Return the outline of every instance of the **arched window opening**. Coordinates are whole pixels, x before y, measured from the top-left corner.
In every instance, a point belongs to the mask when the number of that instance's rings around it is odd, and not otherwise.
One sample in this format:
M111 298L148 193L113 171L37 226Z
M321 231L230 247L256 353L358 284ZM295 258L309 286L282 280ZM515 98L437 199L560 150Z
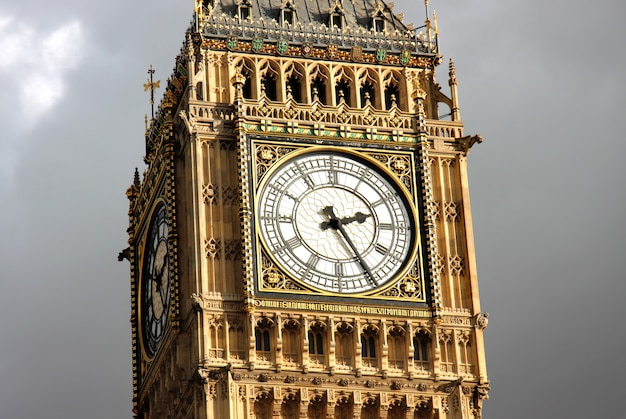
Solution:
M335 412L334 419L353 419L353 405L351 401L347 398L341 399L337 401L335 408Z
M290 320L285 323L282 333L283 346L282 350L283 354L283 362L288 363L295 364L299 363L301 350L299 334L299 325L295 320Z
M460 359L459 362L459 373L462 374L468 374L468 375L473 373L472 359L471 352L471 341L469 333L464 332L459 335L458 339Z
M277 99L277 90L276 77L272 74L265 74L261 80L261 94L266 96L269 100L276 101Z
M392 369L401 370L405 368L405 345L406 347L404 329L397 327L390 330L388 340L388 351L389 367Z
M196 99L199 100L203 100L203 84L202 82L198 82L196 85L195 89Z
M324 105L328 104L326 97L326 85L325 80L320 77L316 77L316 78L312 80L311 87L311 97L313 101L317 100Z
M440 345L441 359L440 364L440 368L443 373L447 373L451 374L455 373L454 360L454 351L453 344L452 331L446 331L441 333L439 341Z
M414 352L413 355L414 369L419 372L420 371L429 371L430 357L429 353L430 351L430 337L426 331L421 330L416 333L413 339L413 348Z
M374 106L375 102L375 87L370 81L366 81L362 84L360 94L361 92L361 106L363 107L369 104L369 105Z
M322 395L317 395L311 400L308 406L308 413L307 417L310 419L326 419L327 404L325 399Z
M336 364L339 366L353 366L353 347L354 345L352 333L352 326L344 323L337 327L335 342L336 346Z
M262 394L256 397L254 404L254 417L258 419L272 419L272 400L268 394Z
M224 345L223 324L222 319L211 319L208 324L209 330L209 347L207 355L209 359L221 359L225 357Z
M398 106L399 90L397 86L395 85L389 85L385 90L385 108L388 110L395 106Z
M272 331L273 321L267 318L264 318L259 321L255 329L256 355L257 361L264 362L272 362Z
M324 327L320 324L316 324L318 323L312 325L308 333L309 351L309 359L312 364L322 365L325 364L325 342L324 337L325 331Z
M352 106L351 101L351 87L349 81L344 78L337 83L335 93L336 97L335 97L337 105L344 103L348 106Z
M341 30L344 26L344 16L345 14L343 9L341 6L341 0L335 0L333 6L330 11L329 16L329 28L333 29L334 28Z
M361 419L380 419L379 404L376 399L365 399L361 411Z
M229 358L235 360L245 360L246 356L245 353L246 343L244 337L244 331L241 323L235 320L230 322L229 329Z
M291 399L284 400L281 406L281 419L299 419L299 405L296 399L290 398Z
M364 329L361 335L361 348L362 362L364 367L369 367L374 368L378 367L377 350L377 329L370 325Z
M239 4L238 9L238 15L241 20L251 19L251 12L252 6L249 0L244 0Z
M295 5L290 1L288 1L283 4L281 11L280 21L282 25L293 25L295 18Z
M255 99L253 86L254 72L252 63L246 60L242 60L237 66L240 74L244 76L245 80L242 89L243 97L247 99Z
M299 103L303 103L302 96L302 85L300 77L297 75L292 75L287 77L287 97L292 97L295 102Z

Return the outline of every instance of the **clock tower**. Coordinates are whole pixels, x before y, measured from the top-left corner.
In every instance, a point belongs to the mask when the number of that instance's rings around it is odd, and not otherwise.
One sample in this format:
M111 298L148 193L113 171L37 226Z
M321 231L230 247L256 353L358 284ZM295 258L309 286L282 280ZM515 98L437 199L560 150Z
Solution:
M134 414L141 419L172 418L436 418L441 419L482 418L482 404L489 391L483 340L488 315L480 310L466 166L469 149L482 138L464 134L458 103L455 68L451 59L447 68L448 86L443 90L434 75L441 64L436 17L416 29L381 0L311 2L303 0L197 0L190 27L159 106L146 131L146 169L129 186L129 248L122 254L130 261Z

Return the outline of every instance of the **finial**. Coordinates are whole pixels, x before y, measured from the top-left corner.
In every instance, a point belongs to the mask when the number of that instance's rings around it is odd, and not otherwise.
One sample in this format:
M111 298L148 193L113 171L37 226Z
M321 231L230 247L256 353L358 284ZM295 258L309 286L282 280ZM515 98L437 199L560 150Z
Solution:
M454 84L455 85L457 84L457 80L455 66L454 62L452 58L450 58L449 67L449 72L450 84Z
M433 18L434 32L437 36L438 32L438 28L437 15L435 10L433 13Z
M152 119L154 119L154 91L155 89L160 87L160 79L155 82L153 80L153 75L155 72L151 64L149 69L148 71L149 77L148 81L144 86L144 91L146 91L150 90L150 99L152 115Z
M135 168L134 177L133 183L135 187L139 187L140 185L140 179L138 169L139 168Z

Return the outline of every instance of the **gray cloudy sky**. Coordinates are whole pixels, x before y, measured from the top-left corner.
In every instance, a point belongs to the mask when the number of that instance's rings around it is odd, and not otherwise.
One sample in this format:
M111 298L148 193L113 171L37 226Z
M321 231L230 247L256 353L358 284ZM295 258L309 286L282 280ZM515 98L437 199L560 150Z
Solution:
M570 1L430 0L430 10L438 10L441 52L456 61L462 114L468 133L482 135L485 141L473 149L469 159L472 204L483 310L492 313L486 335L488 370L492 384L491 399L485 403L485 418L624 418L622 404L626 366L623 355L626 342L626 274L624 268L626 241L626 142L620 132L626 116L626 25L626 3L620 0ZM148 66L153 63L162 82L169 76L192 12L193 1L32 0L0 2L0 417L4 419L131 418L131 366L128 264L115 261L126 242L127 202L124 194L136 166L143 168L144 113L149 113L148 95L142 89ZM395 10L418 25L424 20L422 1L397 0ZM442 65L438 80L447 92L447 65Z

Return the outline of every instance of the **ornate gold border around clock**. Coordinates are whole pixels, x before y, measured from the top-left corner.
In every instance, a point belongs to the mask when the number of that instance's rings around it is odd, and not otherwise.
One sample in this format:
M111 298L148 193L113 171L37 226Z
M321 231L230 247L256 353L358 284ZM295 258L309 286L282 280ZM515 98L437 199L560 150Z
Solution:
M418 217L416 231L416 245L412 256L413 260L399 279L392 281L373 291L360 294L349 295L350 297L369 298L381 300L397 300L417 302L426 302L426 292L424 280L419 221L420 210L417 204L416 173L413 160L415 152L409 151L361 148L355 147L321 146L314 144L291 143L287 142L253 139L250 144L254 162L252 176L254 200L254 207L256 208L258 188L263 178L282 164L284 160L294 153L330 149L340 152L363 155L378 162L387 175L396 180L411 202ZM256 257L260 272L256 279L258 287L261 291L289 294L300 294L304 291L313 295L338 297L343 295L315 289L307 286L284 272L268 255L257 236L257 249Z

